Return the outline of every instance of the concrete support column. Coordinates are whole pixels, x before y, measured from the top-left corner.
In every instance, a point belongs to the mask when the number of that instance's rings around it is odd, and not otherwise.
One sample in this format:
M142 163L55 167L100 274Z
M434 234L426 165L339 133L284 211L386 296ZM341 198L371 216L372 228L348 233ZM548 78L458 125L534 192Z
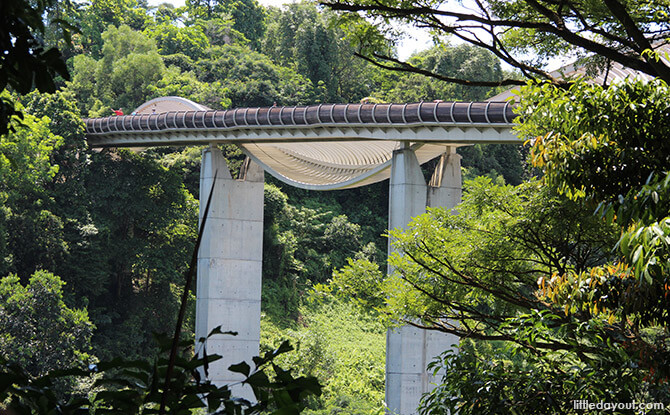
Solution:
M428 187L427 202L427 207L442 207L450 209L461 203L462 191L461 164L461 156L456 153L456 147L447 147L447 151L442 155L436 167Z
M457 154L455 147L448 147L447 150L441 157L429 183L427 197L427 207L443 207L448 209L452 209L461 202L462 192L461 163L461 156ZM425 332L426 337L425 344L427 363L431 362L438 356L459 343L459 338L454 335L435 331ZM435 384L441 381L443 373L438 373L436 376L428 375L423 393L429 392L433 389Z
M458 341L457 337L437 332L422 330L408 325L387 332L386 383L386 401L390 413L402 415L415 415L422 395L432 390L434 383L440 380L429 374L426 369L431 361ZM440 206L451 208L461 202L461 185L460 156L450 146L442 157L428 186L427 187L419 164L413 151L406 146L393 154L389 199L389 229L405 228L412 218L425 212L426 206L435 207Z
M205 206L216 173L214 192L198 256L196 319L196 339L206 336L211 330L220 325L223 331L236 331L238 336L216 335L207 341L207 353L222 355L222 359L211 364L209 371L210 379L218 385L229 384L241 381L243 376L226 370L231 365L245 360L253 367L251 359L259 353L260 328L263 224L263 169L253 162L248 166L244 180L236 180L232 178L221 151L214 146L203 150L200 182L201 222ZM233 393L238 396L253 400L251 388L233 387Z
M421 330L408 325L387 331L386 356L386 400L390 413L403 415L414 414L418 406L427 374L426 367L424 341L425 334ZM414 152L406 145L399 150L394 151L392 161L389 197L389 229L406 228L411 219L425 212L427 188L420 166ZM389 240L389 256L392 250Z

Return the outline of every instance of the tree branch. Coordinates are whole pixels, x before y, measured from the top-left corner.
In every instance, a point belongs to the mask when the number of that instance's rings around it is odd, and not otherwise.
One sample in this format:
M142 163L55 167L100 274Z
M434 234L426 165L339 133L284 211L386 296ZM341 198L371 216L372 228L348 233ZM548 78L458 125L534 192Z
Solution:
M639 48L637 52L641 54L646 50L653 51L654 49L649 41L644 34L639 28L628 12L623 4L616 0L603 0L603 2L616 18L620 21L627 33L635 42ZM652 56L645 57L645 55L642 55L650 66L656 71L658 76L668 82L670 82L670 68L662 62L657 60Z
M397 66L383 64L370 57L355 51L354 55L378 67L392 71L416 73L443 81L461 85L472 86L492 87L505 86L512 86L525 85L524 81L509 79L504 79L500 81L475 81L449 77L416 67L406 62L387 56L376 53L372 53L375 58L391 62L397 65Z
M458 33L465 22L473 22L479 24L484 31L487 25L494 28L508 28L531 29L556 36L571 45L601 56L627 67L647 74L654 77L658 76L670 82L670 68L662 62L655 62L652 57L646 58L628 55L614 47L602 44L587 37L581 36L574 31L567 25L563 16L547 8L535 0L525 0L529 5L548 21L536 21L513 19L496 19L489 16L435 9L427 6L392 7L380 3L359 5L335 0L333 1L321 1L321 4L329 7L334 10L356 12L366 12L392 18L411 19L415 22L422 19L433 19L431 25L436 26L446 33L453 34L474 45L486 48L512 65L521 69L517 64L510 62L509 58L504 59L494 45L489 45ZM608 5L629 33L644 50L652 49L649 41L639 29L634 21L617 0L607 0ZM438 16L456 19L460 25L448 27L439 21ZM598 33L612 41L617 42L626 48L630 48L631 43L613 36L606 36L602 31ZM597 28L588 25L589 31L596 33ZM403 68L388 68L394 70L403 70Z

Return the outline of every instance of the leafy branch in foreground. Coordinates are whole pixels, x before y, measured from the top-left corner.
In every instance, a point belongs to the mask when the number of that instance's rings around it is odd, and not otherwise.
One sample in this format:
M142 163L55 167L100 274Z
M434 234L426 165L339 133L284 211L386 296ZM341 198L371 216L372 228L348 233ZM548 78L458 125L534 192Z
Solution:
M575 291L598 292L590 304L602 310L611 310L619 318L637 327L660 325L667 329L670 319L668 296L670 292L670 271L668 264L670 245L668 241L670 210L670 150L668 136L670 109L670 90L665 82L657 80L652 82L628 81L605 89L598 86L578 83L563 92L549 85L525 90L527 101L521 103L520 111L526 120L520 127L520 133L532 138L531 161L545 172L545 182L570 198L594 209L602 220L613 223L620 231L615 253L620 257L618 262L590 271L586 274L561 275L547 288L557 296L557 300L567 305L567 299L575 299Z
M0 5L0 62L0 92L10 89L21 94L26 94L35 88L42 92L52 92L56 91L55 79L58 75L65 79L69 79L69 73L60 51L56 48L47 48L43 40L46 29L44 17L56 4L56 0L43 0L32 2L25 0L4 0ZM0 135L13 128L9 124L12 117L16 116L22 119L22 112L14 107L13 99L3 95L0 99ZM70 33L77 29L61 19L54 19L50 24L56 26L61 30L63 39L70 44Z
M602 74L614 63L670 82L670 67L663 51L670 33L669 1L625 0L573 1L534 0L480 0L469 2L452 0L320 0L321 4L341 12L348 19L358 19L357 12L374 20L381 31L388 31L393 23L402 23L431 31L435 39L448 36L487 50L501 60L520 71L525 78L538 81L548 80L556 84L563 83L558 77L543 68L550 59L571 56L587 60ZM399 60L368 33L370 29L360 30L365 25L356 25L352 35L359 45L359 55L376 65L402 71L415 72L421 69ZM484 86L490 84L479 79L462 77L445 81ZM522 84L517 79L509 78L500 81L499 85ZM436 73L425 73L429 76L438 77Z
M516 187L492 184L488 178L479 178L467 184L463 202L454 213L435 208L415 219L406 230L389 232L399 253L391 257L393 272L386 278L368 262L356 261L333 275L329 290L344 298L354 298L364 306L373 305L390 326L402 323L453 334L462 338L458 354L446 354L431 366L442 381L436 390L424 397L423 413L509 413L526 414L573 413L571 399L627 401L665 399L670 395L667 385L667 337L665 329L647 320L644 327L636 327L621 308L606 305L610 275L599 270L612 268L620 258L614 250L620 228L593 215L593 208L561 196L550 188L536 181ZM654 304L654 297L636 296L629 299L640 304ZM591 276L591 280L578 280L577 275Z
M241 382L251 387L257 399L256 403L234 397L229 385L217 386L206 379L209 364L221 358L217 355L193 356L190 341L182 341L179 345L179 353L174 359L172 376L168 386L164 382L169 362L170 340L165 337L157 337L162 351L154 362L135 360L116 359L89 366L88 370L80 369L58 370L40 377L33 377L20 366L6 361L0 362L0 400L7 403L7 407L19 414L118 414L157 414L164 397L167 411L171 414L191 414L194 409L203 408L210 414L254 414L266 411L279 414L298 414L304 407L304 400L308 394L319 395L321 391L316 379L307 377L296 377L278 367L273 361L280 355L293 349L285 342L277 349L255 358L253 371L247 364L233 365L230 370L245 374L245 379ZM73 396L68 399L60 399L54 392L54 385L62 379L78 381L93 381L89 396ZM218 334L228 334L215 329L208 337ZM269 372L274 372L274 377L270 377Z

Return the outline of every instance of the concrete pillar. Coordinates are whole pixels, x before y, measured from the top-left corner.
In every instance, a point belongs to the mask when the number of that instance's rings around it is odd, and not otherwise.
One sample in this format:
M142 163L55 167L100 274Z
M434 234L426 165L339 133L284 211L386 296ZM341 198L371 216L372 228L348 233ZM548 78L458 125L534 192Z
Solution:
M253 368L252 357L259 354L261 298L262 252L263 230L263 169L251 162L246 171L245 180L236 180L232 178L221 151L214 146L203 150L200 182L201 218L216 173L214 192L198 255L196 317L196 339L204 337L217 326L221 326L222 331L236 331L238 336L216 335L207 341L207 353L224 356L221 360L214 362L209 369L209 377L217 386L239 382L244 377L226 370L231 365L245 360ZM251 388L243 388L239 385L233 388L233 393L237 396L253 400Z
M421 330L408 325L387 331L386 356L386 402L390 413L404 415L416 413L426 376L426 365L424 349L424 334ZM392 161L389 197L389 229L406 228L411 219L425 212L427 188L420 166L414 152L406 145L399 150L394 151ZM389 242L389 254L391 254L391 247Z
M461 164L461 156L457 154L455 147L448 147L447 150L441 157L429 183L427 197L427 207L442 207L450 209L461 203L462 191ZM428 364L441 354L459 343L459 338L455 335L434 331L430 331L425 334L426 338L425 342L426 358ZM426 384L423 393L429 392L433 389L435 384L441 381L444 373L438 373L436 376L432 375L428 375Z
M422 394L431 391L434 383L440 380L429 374L426 368L431 361L458 341L457 337L436 332L423 330L410 326L404 326L387 331L386 368L386 401L390 413L402 415L416 414ZM461 192L460 156L451 148L447 148L447 152L441 158L429 186L426 186L420 166L413 151L406 146L393 153L389 198L389 229L405 228L412 218L425 212L425 206L442 206L451 208L460 202ZM389 255L392 250L389 244Z
M447 147L447 151L442 155L434 172L429 184L427 198L427 206L432 207L443 207L451 209L461 202L462 192L461 163L461 156L456 153L456 147Z

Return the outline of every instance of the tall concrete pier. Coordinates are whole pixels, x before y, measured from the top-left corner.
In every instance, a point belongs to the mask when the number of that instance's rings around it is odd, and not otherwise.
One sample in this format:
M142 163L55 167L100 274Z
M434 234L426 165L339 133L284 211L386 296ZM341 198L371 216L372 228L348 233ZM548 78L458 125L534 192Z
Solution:
M420 329L409 325L387 331L386 364L386 402L391 414L407 415L416 414L422 395L432 390L434 382L440 381L427 372L427 365L436 357L458 342L458 338L442 333ZM454 147L447 147L445 152L441 157L429 185L426 185L417 156L405 143L400 149L393 152L390 183L389 202L389 229L405 228L413 218L425 212L427 206L452 208L460 202L461 192L460 156L456 153ZM391 241L389 241L389 256L392 252Z
M250 163L244 179L233 180L221 151L217 148L211 147L203 150L200 183L200 201L207 201L216 174L212 200L198 256L196 319L196 339L204 337L217 326L221 326L222 331L236 331L238 336L216 335L207 341L207 354L221 354L222 359L213 363L209 370L210 380L220 385L238 383L243 377L227 370L230 365L244 361L252 365L252 357L259 354L260 329L264 190L263 171L256 163ZM251 390L237 386L232 389L238 396L253 399ZM202 222L203 206L200 213Z

